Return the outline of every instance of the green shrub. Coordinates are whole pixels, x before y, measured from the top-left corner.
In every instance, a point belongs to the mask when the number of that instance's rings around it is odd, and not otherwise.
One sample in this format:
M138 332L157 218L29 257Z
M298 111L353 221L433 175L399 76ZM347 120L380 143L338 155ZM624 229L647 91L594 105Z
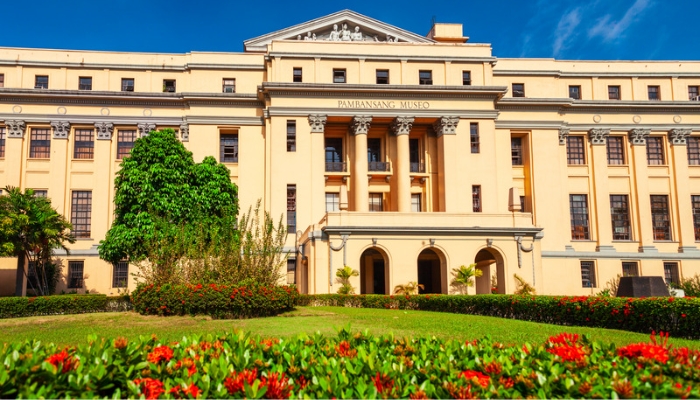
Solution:
M700 275L695 274L692 278L682 279L680 283L674 286L680 289L684 290L685 296L689 296L696 297L700 296Z
M63 295L59 296L27 297L14 297L0 298L0 318L12 318L45 315L91 313L96 312L119 311L125 311L131 309L130 301L128 296L108 297L105 295Z
M700 299L664 297L654 298L610 298L606 297L564 296L478 295L470 296L434 295L396 296L372 295L349 296L339 295L303 295L299 300L299 305L323 306L338 306L375 308L410 309L480 315L523 320L552 324L597 327L647 333L658 331L669 332L672 336L696 339L700 339Z
M298 290L292 286L265 286L250 282L237 285L233 286L212 284L204 285L168 285L159 286L140 284L132 294L132 301L135 310L141 314L160 315L164 316L173 315L208 315L214 318L248 318L274 315L293 309L298 297Z

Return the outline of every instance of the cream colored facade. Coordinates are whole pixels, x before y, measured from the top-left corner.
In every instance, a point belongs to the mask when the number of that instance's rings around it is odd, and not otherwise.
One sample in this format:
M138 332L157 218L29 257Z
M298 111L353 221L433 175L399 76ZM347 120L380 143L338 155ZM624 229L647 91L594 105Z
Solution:
M261 199L265 209L293 224L286 247L290 254L290 276L305 293L335 293L334 271L345 264L361 271L353 283L359 293L389 293L396 285L416 281L426 286L425 292L449 293L450 270L476 262L485 273L470 293L490 293L490 276L496 275L499 293L513 293L515 273L535 286L539 294L593 294L603 289L608 280L623 272L678 280L700 274L700 167L697 155L700 132L700 101L692 96L700 85L700 62L576 61L495 58L488 44L468 44L460 24L438 24L424 37L347 10L247 41L243 53L154 54L1 48L0 53L0 127L5 128L4 151L0 160L0 184L47 191L53 205L68 218L89 217L88 232L62 257L67 275L70 260L83 266L84 289L116 295L114 266L99 260L96 247L113 222L114 173L119 169L119 142L153 129L174 128L197 162L209 154L226 163L239 190L242 211ZM0 295L14 294L15 259L0 260ZM92 138L92 158L76 158L77 133ZM75 193L90 197L90 205L74 203ZM40 138L49 132L50 153ZM68 290L69 276L57 290Z

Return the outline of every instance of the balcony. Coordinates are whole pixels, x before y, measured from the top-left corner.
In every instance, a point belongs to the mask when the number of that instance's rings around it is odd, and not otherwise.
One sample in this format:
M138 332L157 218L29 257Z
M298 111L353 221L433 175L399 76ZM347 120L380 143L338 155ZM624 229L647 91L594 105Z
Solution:
M420 162L411 162L410 165L410 173L425 173L426 171L425 164Z
M347 163L345 162L326 162L325 165L325 172L340 173L346 173L347 171Z
M390 172L390 162L381 162L373 161L368 163L368 171L371 172Z

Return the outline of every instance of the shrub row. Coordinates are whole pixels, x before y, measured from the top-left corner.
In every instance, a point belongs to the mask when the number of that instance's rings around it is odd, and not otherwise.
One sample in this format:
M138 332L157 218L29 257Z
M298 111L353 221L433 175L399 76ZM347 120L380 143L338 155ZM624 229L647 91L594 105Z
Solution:
M417 295L411 296L357 295L301 295L298 305L323 306L338 306L372 308L408 309L480 315L523 320L552 324L597 327L647 333L653 330L668 332L674 337L700 339L700 299L664 297L654 298L629 298L546 296L490 295Z
M180 342L162 343L154 337L130 341L123 338L98 341L96 337L90 337L87 345L62 350L54 345L28 341L5 346L0 353L0 398L197 398L462 398L700 398L700 351L669 348L663 340L633 344L618 348L571 334L561 334L550 338L543 344L508 346L486 339L463 342L432 338L398 339L388 335L377 337L364 333L353 334L341 329L337 338L301 335L292 340L266 339L237 333L216 337L183 337Z
M131 304L128 296L109 297L105 295L93 294L86 294L84 295L62 295L35 297L12 297L0 298L0 318L11 318L46 315L90 313L97 312L124 311L131 309Z
M232 286L211 284L205 285L171 285L167 284L162 286L148 285L139 285L132 295L133 309L142 314L160 315L164 316L173 315L208 315L214 318L246 318L270 316L293 309L299 295L297 289L292 286L276 286L270 287L253 283Z

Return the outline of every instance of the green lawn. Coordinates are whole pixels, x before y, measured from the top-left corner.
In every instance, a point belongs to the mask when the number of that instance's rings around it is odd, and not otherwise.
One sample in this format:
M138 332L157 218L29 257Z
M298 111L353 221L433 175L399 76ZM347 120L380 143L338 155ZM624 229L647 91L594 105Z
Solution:
M290 337L302 332L313 333L317 331L333 336L338 328L349 326L352 331L369 329L372 334L393 333L397 336L434 336L463 340L474 339L489 335L495 340L508 344L519 344L524 342L539 343L560 332L571 332L590 335L594 339L619 345L637 342L648 342L649 335L622 331L579 327L568 327L489 317L419 311L415 311L329 307L300 307L296 310L276 317L242 320L213 320L207 317L165 317L143 316L132 312L118 313L103 313L57 316L34 317L0 320L1 342L22 341L26 339L37 339L62 345L73 345L85 343L87 335L92 334L108 338L122 336L129 338L154 334L166 341L175 341L188 334L215 334L239 329L268 337ZM700 349L700 341L672 340L673 345Z

